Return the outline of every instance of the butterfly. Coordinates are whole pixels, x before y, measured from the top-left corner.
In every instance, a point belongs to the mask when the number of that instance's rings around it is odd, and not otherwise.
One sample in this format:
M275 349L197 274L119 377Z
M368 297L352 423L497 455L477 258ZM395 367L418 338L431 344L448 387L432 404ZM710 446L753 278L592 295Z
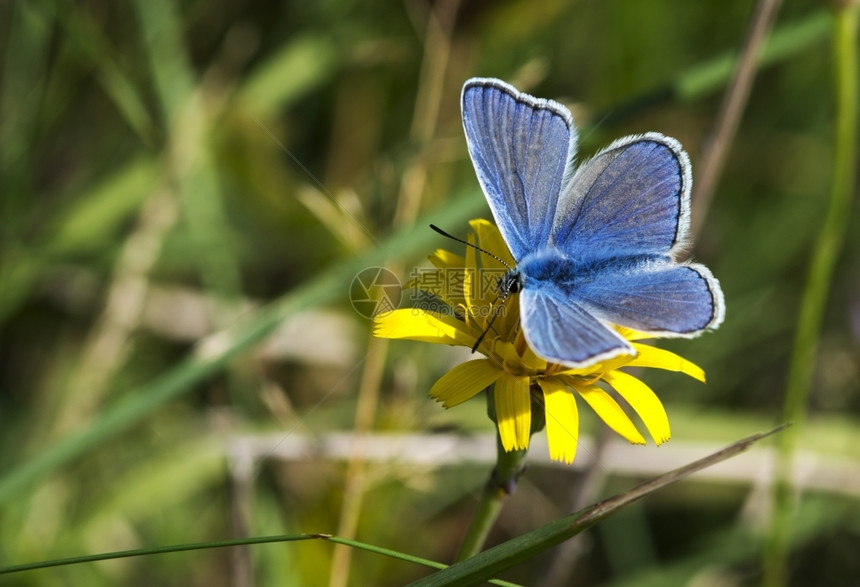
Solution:
M529 345L544 359L579 369L619 355L636 355L634 348L612 325L617 325L661 337L691 337L718 326L724 318L724 298L718 281L703 264L678 261L689 241L691 165L679 141L654 132L620 138L582 164L576 166L577 132L569 110L555 101L535 98L498 79L474 78L465 82L461 97L462 115L469 154L497 225L517 264L500 281L501 295L520 294L520 324Z

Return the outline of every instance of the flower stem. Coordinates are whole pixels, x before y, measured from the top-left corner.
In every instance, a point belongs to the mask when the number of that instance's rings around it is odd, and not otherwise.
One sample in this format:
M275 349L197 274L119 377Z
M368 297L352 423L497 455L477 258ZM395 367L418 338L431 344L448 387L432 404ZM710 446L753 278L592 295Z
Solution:
M458 561L472 557L481 551L488 535L500 512L505 498L515 492L518 479L524 469L523 464L528 451L522 450L506 452L502 444L500 436L497 431L497 463L484 487L480 502L471 523L457 556Z
M815 247L800 312L782 417L796 424L781 435L778 449L776 475L772 497L773 510L764 557L764 585L774 587L787 584L786 562L790 539L793 509L792 462L798 436L801 432L813 374L816 348L824 310L835 264L844 241L854 188L855 160L857 133L857 22L858 4L854 1L839 2L834 21L833 47L834 51L836 101L834 174L829 208Z

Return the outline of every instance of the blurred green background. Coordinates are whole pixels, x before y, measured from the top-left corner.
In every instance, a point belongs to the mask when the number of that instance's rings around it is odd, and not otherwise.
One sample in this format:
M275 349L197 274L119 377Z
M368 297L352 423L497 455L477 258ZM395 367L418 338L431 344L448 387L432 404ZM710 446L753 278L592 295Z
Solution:
M350 281L361 268L383 264L404 278L437 247L453 248L427 228L428 221L465 236L468 218L490 216L466 153L457 99L469 76L498 76L537 96L561 100L573 110L585 156L624 134L655 131L679 138L692 156L694 176L751 15L751 2L600 1L207 2L34 0L0 5L0 566L88 553L279 533L328 532L450 563L493 461L493 431L479 399L447 412L426 397L431 384L464 354L415 342L370 342L370 325L349 304ZM489 539L494 544L574 510L573 494L592 502L780 421L792 340L813 243L822 225L832 184L834 105L830 17L825 2L786 1L775 24L776 42L761 69L711 203L694 202L695 258L711 267L727 295L727 320L720 330L696 340L664 343L706 369L707 386L677 374L647 373L643 377L667 404L674 440L661 448L593 443L604 436L595 416L583 410L584 445L573 467L550 466L536 437L529 470ZM761 536L767 527L770 466L766 449L655 495L593 529L574 544L511 570L503 577L528 584L747 585L760 581ZM791 584L848 585L860 578L860 372L860 245L858 216L853 213L824 316L807 422L799 432L799 489L792 535ZM173 554L42 570L2 577L2 585L397 585L427 574L418 566L315 541ZM418 439L398 454L349 461L350 433L368 431ZM434 451L432 441L465 438L474 444Z

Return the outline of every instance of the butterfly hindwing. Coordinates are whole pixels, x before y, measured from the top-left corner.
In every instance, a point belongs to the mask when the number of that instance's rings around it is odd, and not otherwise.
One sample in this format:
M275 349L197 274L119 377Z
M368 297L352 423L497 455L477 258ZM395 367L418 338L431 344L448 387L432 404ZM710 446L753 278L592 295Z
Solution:
M574 285L571 291L571 299L577 301L595 316L605 321L655 335L690 337L717 326L722 322L724 314L724 304L722 292L717 281L706 267L698 264L679 264L666 261L642 263L635 267L610 265Z
M563 106L553 101L537 99L519 92L511 86L499 80L476 78L466 82L462 94L462 110L464 127L470 155L497 224L515 259L519 260L529 252L547 245L559 194L571 169L575 150L576 132L569 111Z
M634 354L633 348L625 339L595 318L586 310L556 288L541 288L522 291L520 304L522 325L527 341L537 354L548 360L576 367L584 366L622 354Z
M553 221L552 243L573 259L586 261L638 255L670 255L683 245L689 231L689 206L691 175L689 160L679 143L658 133L650 133L643 135L626 137L615 142L580 167L560 198Z

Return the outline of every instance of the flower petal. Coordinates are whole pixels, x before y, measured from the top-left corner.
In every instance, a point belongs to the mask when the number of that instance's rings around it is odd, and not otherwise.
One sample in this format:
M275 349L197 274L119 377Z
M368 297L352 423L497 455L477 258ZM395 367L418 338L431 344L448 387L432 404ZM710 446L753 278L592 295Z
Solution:
M525 341L521 334L517 333L517 343L519 343L522 337L523 351L521 361L524 369L529 373L542 374L547 368L547 361L536 354L533 350Z
M503 363L503 364L516 365L520 362L520 357L513 343L499 338L495 338L493 346L493 354L501 358ZM501 364L499 368L503 368Z
M520 318L519 303L519 295L509 295L503 302L499 299L496 306L496 318L494 325L499 332L508 333L507 339L512 340L518 328ZM494 299L498 297L497 292L492 294ZM499 279L503 276L499 274Z
M467 308L471 309L471 306L476 304L475 296L479 291L476 285L477 267L476 251L474 246L467 247L465 259L466 263L463 273L463 280L462 284L463 292ZM474 245L474 239L473 235L468 235L468 242Z
M529 444L531 420L531 404L528 377L514 377L504 373L495 384L495 403L496 419L502 444L506 451L519 450L526 450Z
M454 268L463 268L465 265L465 258L461 256L443 249L437 249L433 254L428 257L429 261L436 267L439 269Z
M656 394L643 382L630 374L619 371L613 371L605 374L602 379L614 388L628 403L640 417L657 445L669 440L671 436L668 418L664 408Z
M498 380L504 373L494 366L487 359L477 359L460 364L456 366L440 378L432 387L429 394L433 399L442 403L444 407L449 408L459 404L469 399Z
M635 359L636 355L634 354L622 354L599 363L591 368L592 372L596 370L604 371L610 371L626 365Z
M618 325L614 325L615 330L622 336L629 341L632 341L644 339L652 339L656 336L652 333L638 331Z
M516 264L500 232L496 226L487 220L483 219L475 219L470 221L470 226L477 236L478 244L483 249L491 252L507 263L507 267L503 265L494 259L484 259L484 266L500 269L505 269L512 267Z
M544 394L546 430L548 446L551 459L569 464L574 460L578 442L578 412L574 395L570 389L562 382L555 378L546 378L537 380Z
M670 351L648 345L637 343L632 344L638 350L638 355L628 365L633 366L656 368L681 372L701 382L705 383L705 372L697 365Z
M589 385L571 380L571 386L580 394L603 421L616 432L633 444L645 444L645 439L637 429L631 420L615 400L605 391L595 385Z
M475 338L463 322L452 316L448 316L434 312L411 308L405 308L377 315L374 319L374 336L381 338L396 339L404 339L435 343L467 346L471 348Z

